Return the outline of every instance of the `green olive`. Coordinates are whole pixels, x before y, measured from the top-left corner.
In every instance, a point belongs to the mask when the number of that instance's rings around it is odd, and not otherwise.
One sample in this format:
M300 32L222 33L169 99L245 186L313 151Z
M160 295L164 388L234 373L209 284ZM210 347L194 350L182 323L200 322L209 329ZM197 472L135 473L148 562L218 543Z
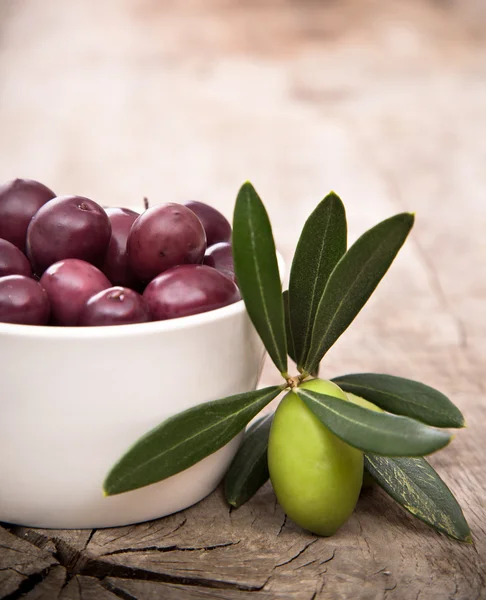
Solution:
M302 527L318 535L329 536L334 534L340 526L344 524L354 510L361 489L363 473L363 453L359 450L351 447L337 437L322 424L295 392L288 392L276 410L269 437L268 454L268 462L271 481L278 500L283 509L292 520ZM347 400L346 394L332 382L316 379L302 384L304 388Z
M376 412L385 412L381 408L367 400L361 397L354 394L348 392L346 393L348 400L355 404Z

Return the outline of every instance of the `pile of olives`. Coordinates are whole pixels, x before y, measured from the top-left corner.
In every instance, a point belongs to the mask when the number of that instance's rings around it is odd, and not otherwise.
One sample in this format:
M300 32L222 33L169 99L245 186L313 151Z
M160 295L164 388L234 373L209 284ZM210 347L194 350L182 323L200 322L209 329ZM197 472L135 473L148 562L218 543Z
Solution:
M51 189L33 180L15 179L0 187L0 322L33 325L74 326L120 325L176 318L217 309L241 299L235 278L232 255L230 224L222 214L203 202L167 203L148 208L140 214L127 208L104 208L92 200L79 196L57 196Z

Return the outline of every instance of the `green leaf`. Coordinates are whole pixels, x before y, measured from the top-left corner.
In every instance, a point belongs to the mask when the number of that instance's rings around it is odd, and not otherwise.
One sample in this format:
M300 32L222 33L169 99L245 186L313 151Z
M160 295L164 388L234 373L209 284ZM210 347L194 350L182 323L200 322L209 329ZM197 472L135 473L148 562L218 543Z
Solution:
M346 251L347 241L347 225L344 205L338 196L332 192L319 203L306 221L297 246L291 268L289 283L289 297L290 319L298 366L302 366L309 350L312 331L317 308L330 275L338 262Z
M311 338L311 346L303 367L308 373L315 369L324 355L350 324L365 304L390 266L413 226L414 216L407 213L402 213L383 221L362 235L339 261L330 276L318 306ZM292 297L290 303L292 311Z
M233 254L236 278L249 315L272 360L282 374L287 376L287 349L282 292L275 247L271 226L265 207L252 185L248 182L241 187L236 200L233 222Z
M268 442L270 430L274 414L270 413L254 423L246 432L244 440L237 453L225 477L225 495L229 504L237 508L249 500L269 478L267 455Z
M285 290L282 296L283 300L285 321L286 332L286 336L288 348L288 354L293 361L296 362L296 354L294 342L290 324L289 305L289 294L288 290Z
M296 362L296 355L290 323L289 309L288 300L288 290L283 292L283 297L285 316L286 333L287 337L288 349L288 354L293 361ZM319 366L310 374L315 378L317 378L319 374Z
M104 481L104 495L112 495L136 489L165 479L188 468L225 445L239 433L253 417L282 391L283 386L272 386L260 390L239 394L222 399L201 404L179 413L168 419L139 439L113 467Z
M396 501L409 512L438 531L458 540L472 543L470 530L460 506L447 486L425 459L421 458L391 458L369 454L365 454L365 468L382 488Z
M325 426L345 442L364 451L389 456L421 456L435 452L449 443L451 437L448 433L441 430L431 428L413 419L381 412L376 412L338 398L301 388L294 389L306 404Z
M422 383L404 378L384 374L368 373L359 373L340 376L331 380L344 390L362 397L389 412L410 417L435 427L458 428L465 426L464 418L458 408L442 393Z

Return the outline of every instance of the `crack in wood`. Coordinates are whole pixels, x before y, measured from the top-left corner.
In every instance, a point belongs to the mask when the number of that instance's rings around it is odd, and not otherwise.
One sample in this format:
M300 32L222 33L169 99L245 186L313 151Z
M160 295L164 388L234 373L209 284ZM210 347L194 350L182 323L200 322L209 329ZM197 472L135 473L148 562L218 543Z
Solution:
M386 571L387 567L385 566L376 571L372 573L372 576L378 575L378 574L382 573L386 575L390 575L390 573Z
M308 566L316 563L317 561L318 560L314 559L296 568L296 570L301 569L302 569Z
M112 593L117 596L123 600L139 600L134 596L125 591L120 589L112 583L105 581L101 581L101 585L108 591Z
M23 578L27 577L29 576L24 573L23 573L14 567L10 566L6 567L0 568L0 572L9 571L16 573Z
M196 547L173 546L165 548L158 547L134 548L126 548L108 553L97 559L93 559L83 553L89 543L85 544L82 550L78 550L69 545L65 540L54 537L49 540L54 543L56 550L53 554L54 558L66 569L66 578L63 588L65 588L76 575L93 577L101 581L108 577L127 579L142 580L180 585L197 586L207 588L229 589L249 591L258 591L265 585L247 585L236 582L236 583L211 580L204 577L179 576L153 572L133 567L127 567L106 562L102 559L108 556L151 551L160 552L180 552L210 551L239 544L241 540ZM49 569L29 576L18 573L25 578L15 592L4 598L8 600L17 600L41 583L49 573ZM47 540L44 535L38 534L30 542L35 547L43 548ZM22 528L13 528L12 534L26 542ZM92 537L93 531L89 537L88 542ZM179 529L185 521L175 529ZM121 594L126 593L120 590Z
M140 548L125 548L116 550L102 555L102 557L131 553L154 552L162 552L160 553L179 551L184 552L205 551L209 551L217 549L236 545L240 543L240 541L230 542L204 546L187 547L183 546L175 545L165 547L157 546L152 546Z
M33 574L28 576L24 575L25 579L20 584L15 591L5 596L0 596L4 600L18 600L24 597L31 591L41 582L45 579L49 572L49 568L44 570ZM1 595L1 589L0 592Z
M277 537L281 534L287 522L287 516L284 512L284 515L282 523L277 534Z
M80 575L88 575L96 578L102 580L107 577L167 583L208 588L250 591L257 591L262 589L265 585L247 585L225 581L219 581L200 577L181 576L171 575L146 571L142 569L117 565L111 565L102 561L91 561Z
M299 552L289 559L284 562L279 563L275 566L277 567L281 567L285 565L287 565L294 561L298 558L311 546L318 541L318 538L314 538L316 539L312 540L305 545Z
M171 532L166 534L164 537L169 537L167 536L172 535L178 531L186 525L187 521L187 517L184 517L184 518L181 523L178 524ZM144 539L143 535L141 539Z
M321 595L324 589L326 584L325 581L323 581L319 590L319 596Z
M329 562L335 558L336 550L337 549L333 549L331 556L328 558L324 559L318 563L321 565Z
M84 551L87 548L94 535L98 530L97 529L93 529L90 533L88 538L84 547Z
M113 577L188 585L197 585L203 587L211 587L227 589L257 590L264 586L248 586L210 580L204 578L170 575L150 572L145 570L108 563L101 559L93 559L72 548L62 540L54 539L57 550L54 556L67 571L65 587L75 575L91 576L101 580L107 577ZM113 551L102 556L108 556L124 554L131 552L141 552L154 551L159 552L182 551L209 551L219 548L237 545L240 541L197 547L183 547L173 546L169 548L152 547L148 548L129 548ZM11 600L15 600L32 589L47 576L48 570L43 574L35 574L27 578L28 581L22 583L14 594L18 593L18 596L13 595Z

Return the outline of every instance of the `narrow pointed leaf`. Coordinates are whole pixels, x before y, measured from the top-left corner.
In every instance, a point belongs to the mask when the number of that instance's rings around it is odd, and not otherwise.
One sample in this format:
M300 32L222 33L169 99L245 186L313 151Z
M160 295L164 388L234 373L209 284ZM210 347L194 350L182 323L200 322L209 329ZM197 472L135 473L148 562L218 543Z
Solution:
M422 383L404 378L384 374L368 373L360 373L345 375L334 378L333 382L346 391L362 397L389 412L410 417L432 426L450 428L459 428L465 426L464 418L459 409L442 393Z
M270 430L274 414L270 413L254 423L246 432L244 440L237 453L225 477L225 495L229 504L237 508L249 500L269 478L267 455L268 442Z
M472 539L469 527L460 506L450 490L437 473L424 458L392 458L369 454L365 454L365 468L382 488L395 500L410 513L435 529L455 539L471 543Z
M265 207L252 185L248 182L241 187L236 200L233 222L233 254L236 278L249 315L272 360L282 374L287 373L287 350L282 292L275 247L271 226Z
M290 324L289 305L289 294L288 290L285 290L282 295L284 307L285 324L286 330L287 346L288 354L293 361L296 362L296 354L294 342Z
M310 349L303 366L307 372L311 372L320 362L324 355L350 324L365 304L392 263L413 225L414 219L412 214L402 213L381 222L360 237L339 261L330 276L318 306L312 333ZM292 311L292 298L290 298L290 306Z
M201 404L177 414L168 419L138 440L114 466L106 477L104 484L105 495L112 495L136 489L165 479L188 468L225 445L239 433L254 416L281 392L283 386L274 386L250 392L239 394L218 400Z
M285 316L286 333L287 337L288 350L288 354L293 361L296 362L296 355L290 323L289 309L288 300L288 290L283 292L283 297ZM319 374L319 365L310 375L315 378L317 378ZM298 370L302 373L302 368Z
M332 192L319 203L306 221L297 246L291 268L289 283L289 303L291 327L293 336L298 366L303 364L310 346L312 330L318 305L330 275L338 262L346 251L347 241L347 226L344 205L338 196Z
M341 439L351 445L364 451L389 456L423 456L436 451L448 444L451 438L447 432L429 427L413 419L381 412L376 412L341 399L301 388L295 390L306 404L325 426Z

